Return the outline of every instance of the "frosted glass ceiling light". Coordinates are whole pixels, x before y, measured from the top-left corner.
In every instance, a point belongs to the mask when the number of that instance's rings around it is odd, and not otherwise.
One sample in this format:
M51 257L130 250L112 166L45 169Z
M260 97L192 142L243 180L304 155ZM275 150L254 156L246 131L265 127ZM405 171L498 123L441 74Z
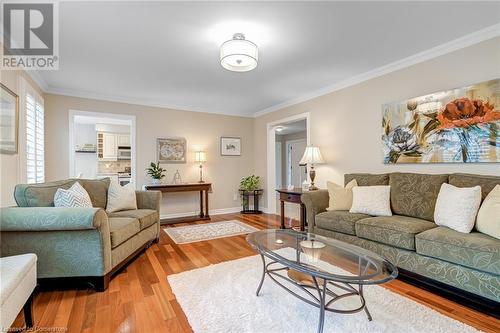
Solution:
M235 33L232 39L223 43L220 48L220 60L222 67L230 71L243 72L250 71L257 67L258 59L258 49L257 45L250 41L246 40L244 34L240 33Z

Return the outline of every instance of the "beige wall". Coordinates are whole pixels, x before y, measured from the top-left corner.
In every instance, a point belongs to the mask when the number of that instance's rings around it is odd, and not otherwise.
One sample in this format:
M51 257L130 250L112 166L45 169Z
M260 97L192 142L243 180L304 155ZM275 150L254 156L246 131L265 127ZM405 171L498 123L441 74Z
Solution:
M500 164L424 164L386 165L382 164L381 141L381 105L386 102L395 101L479 82L500 76L500 38L496 38L401 70L292 106L256 118L254 125L254 141L255 161L255 173L266 181L267 160L266 155L266 127L268 123L293 115L306 112L310 112L311 144L319 146L327 163L317 167L317 184L324 188L328 179L342 184L344 173L361 172L381 173L394 171L436 173L459 172L500 175Z
M11 154L0 154L0 207L15 205L15 202L13 196L13 191L16 184L23 181L25 175L21 175L19 171L20 155L18 154L13 155ZM4 70L0 72L1 84L3 84L15 93L19 95L20 83L22 77L43 97L42 91L39 88L24 71ZM22 138L19 137L19 143L18 147L23 143ZM24 126L23 122L19 122L19 126ZM20 112L22 112L22 108L20 106Z
M136 116L137 176L138 189L149 180L144 171L150 162L156 160L156 137L186 137L188 146L188 160L186 164L166 164L162 166L167 169L166 180L171 181L176 170L180 172L183 181L197 181L199 176L199 167L194 161L194 151L199 149L207 151L207 161L203 168L205 180L213 183L213 192L210 196L210 209L221 209L238 207L240 203L239 198L234 199L241 178L253 173L253 119L249 118L190 112L95 100L57 95L47 94L45 98L46 128L46 177L47 181L69 177L68 152L68 118L69 110L115 113ZM199 209L199 195L194 193L163 195L161 215L193 212ZM242 156L220 156L219 146L220 136L237 136L242 138Z

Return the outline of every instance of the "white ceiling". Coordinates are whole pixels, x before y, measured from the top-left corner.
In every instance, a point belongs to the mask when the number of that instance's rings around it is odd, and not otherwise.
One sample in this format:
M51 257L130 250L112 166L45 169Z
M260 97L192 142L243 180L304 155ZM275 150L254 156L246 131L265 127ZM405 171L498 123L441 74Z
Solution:
M300 98L389 64L489 27L500 22L500 2L313 2L66 2L60 2L60 69L56 71L41 71L36 75L41 76L48 92L199 111L248 116ZM242 32L259 46L259 64L256 70L245 73L228 72L219 65L219 45L236 32Z
M278 132L277 130L275 133L277 135L285 135L297 133L306 131L306 128L307 124L305 119L297 121L288 123L281 124L275 127L280 127L283 129L282 130Z

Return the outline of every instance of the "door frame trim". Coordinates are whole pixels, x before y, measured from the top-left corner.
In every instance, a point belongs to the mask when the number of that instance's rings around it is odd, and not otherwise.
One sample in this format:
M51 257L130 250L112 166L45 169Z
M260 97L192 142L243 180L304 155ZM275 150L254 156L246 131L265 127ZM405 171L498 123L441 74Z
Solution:
M75 116L84 116L100 118L111 118L131 121L130 139L131 141L131 183L134 183L137 189L137 181L136 183L137 172L136 163L137 165L136 150L136 115L131 115L123 114L88 111L72 109L69 109L68 114L68 121L69 125L68 129L69 139L68 137L69 147L69 161L68 178L71 178L74 173L75 163L74 165L75 156L74 147L75 149L74 138L74 121Z
M306 131L307 145L310 145L310 136L311 132L310 127L310 112L305 112L303 113L297 114L273 121L267 123L267 166L266 179L267 177L265 194L267 197L267 213L276 214L276 196L275 192L276 174L275 137L275 129L277 126L301 120L306 120Z

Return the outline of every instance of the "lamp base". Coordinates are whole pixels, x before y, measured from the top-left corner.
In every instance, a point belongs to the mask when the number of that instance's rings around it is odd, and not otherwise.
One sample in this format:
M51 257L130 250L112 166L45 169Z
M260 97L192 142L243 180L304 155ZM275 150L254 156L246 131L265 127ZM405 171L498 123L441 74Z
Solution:
M199 183L205 183L205 181L203 181L203 174L202 169L202 165L200 162L199 169L199 174L200 178L198 182Z
M309 173L311 181L309 188L310 191L317 190L318 190L318 187L315 186L314 182L316 174L316 172L314 168L314 165L311 165L310 171Z

